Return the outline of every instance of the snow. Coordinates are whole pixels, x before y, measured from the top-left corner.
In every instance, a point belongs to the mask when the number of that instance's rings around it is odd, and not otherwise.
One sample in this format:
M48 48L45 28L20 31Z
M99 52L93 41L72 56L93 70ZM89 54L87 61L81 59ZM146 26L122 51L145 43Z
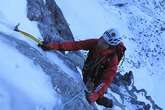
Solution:
M50 62L54 64L56 64L60 67L62 67L62 69L66 74L67 72L68 76L72 77L74 80L75 81L79 81L81 77L79 77L81 76L72 70L65 64L64 63L63 59L60 58L56 55L54 53L48 52L47 54L47 58L48 57Z
M113 27L120 28L120 26L124 24L120 18L120 17L119 13L112 10L111 12L105 11L105 9L95 0L68 0L55 0L60 7L69 24L72 31L76 39L83 39L100 37L104 31L108 29ZM117 27L116 24L119 24Z
M60 103L60 97L54 91L52 87L50 79L42 70L39 66L33 64L31 60L22 55L15 49L0 41L0 62L1 60L0 67L0 106L2 110L33 110L40 109L45 106L48 110L52 110L55 103L58 104ZM123 40L127 48L126 57L136 61L136 57L132 57L132 54L135 55L135 49L138 48L137 45L131 45L135 42L129 40L129 38L133 38L132 34L129 30L127 24L127 15L121 12L116 8L112 6L103 5L103 1L95 0L55 0L61 9L68 22L76 40L80 40L92 38L97 38L101 36L104 31L110 28L115 27L119 29L121 33L126 36L123 36ZM32 22L27 19L26 14L26 0L2 0L0 6L0 32L2 32L11 35L27 42L31 45L37 48L33 42L19 34L11 30L17 23L21 23L20 29L21 29L34 35L38 38L42 38L35 22ZM153 98L161 107L165 108L164 98L165 88L160 85L165 83L165 76L161 76L164 72L163 68L161 73L157 73L160 75L151 75L148 69L149 68L153 69L147 63L144 68L137 69L130 66L128 62L124 62L124 71L132 70L134 74L135 80L135 85L139 88L145 88L147 91ZM52 62L57 64L61 67L63 67L65 72L68 73L72 77L76 79L75 73L71 70L56 56L49 52L47 55ZM129 7L133 11L137 13L137 15L143 16L149 20L151 20L151 18L138 10L137 8L133 7ZM165 41L165 37L162 37L162 41ZM101 106L100 110L104 108ZM161 35L164 36L165 32ZM164 63L160 64L164 66Z
M0 60L2 61L0 64L1 71L0 74L0 80L2 88L4 87L7 88L8 92L9 92L9 96L7 95L8 97L11 95L16 95L14 96L18 101L17 97L19 97L23 96L22 100L20 98L20 102L14 101L12 103L14 103L13 105L11 104L10 106L17 106L14 104L20 104L18 105L25 104L22 102L26 101L25 98L30 100L27 100L32 102L31 103L35 104L34 107L44 106L46 108L51 110L54 106L55 102L59 102L59 101L58 97L56 100L57 95L54 91L51 84L50 78L46 75L45 74L40 67L34 64L33 63L33 62L21 54L15 49L8 46L2 42L0 40L0 49L1 55ZM3 97L3 89L0 93ZM12 99L8 101L11 103L12 100ZM3 83L5 85L2 85L2 81ZM3 103L0 103L0 107L1 105ZM6 94L5 92L4 96ZM25 97L25 96L28 97L26 98Z
M39 30L38 30L36 22L32 22L28 20L26 13L26 0L16 0L18 1L10 0L3 0L5 1L1 1L0 8L0 26L1 30L0 31L10 35L10 34L14 34L19 35L19 33L14 32L10 29L13 29L15 25L18 25L16 24L20 23L20 27L19 28L25 31L30 33L38 38L42 39L41 38L41 36ZM29 39L25 38L22 35L18 37L19 39L24 40L30 43ZM33 45L32 43L31 45Z
M20 53L13 47L8 46L10 45L3 43L0 39L0 54L1 52L0 59L1 63L0 64L0 107L1 110L42 110L40 109L48 110L52 110L55 105L57 109L60 104L61 104L61 100L60 97L54 90L51 83L50 77L45 74L41 68L37 65L33 63L33 61L24 56ZM17 23L21 23L20 28L21 29L34 35L39 38L41 38L39 31L37 27L37 23L29 21L26 16L26 0L19 0L15 1L11 0L4 0L6 1L1 1L0 8L0 28L1 28L0 32L10 35L27 42L31 45L35 47L36 47L36 44L18 33L12 30Z

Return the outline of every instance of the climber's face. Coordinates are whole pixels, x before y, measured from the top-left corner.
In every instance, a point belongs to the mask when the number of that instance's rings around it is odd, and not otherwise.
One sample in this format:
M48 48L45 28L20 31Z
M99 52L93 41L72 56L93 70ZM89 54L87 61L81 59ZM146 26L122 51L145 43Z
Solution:
M109 45L103 38L100 38L98 42L97 47L99 49L106 49L110 46Z

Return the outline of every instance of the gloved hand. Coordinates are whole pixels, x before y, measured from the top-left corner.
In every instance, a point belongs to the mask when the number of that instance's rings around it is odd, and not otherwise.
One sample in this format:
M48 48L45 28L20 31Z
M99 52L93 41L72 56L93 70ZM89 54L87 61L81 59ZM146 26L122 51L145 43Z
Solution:
M40 47L45 51L51 50L51 48L46 44L49 44L43 41L42 44L38 44L38 47Z
M97 92L93 91L93 92L87 95L87 100L91 103L95 102L99 97L99 94Z

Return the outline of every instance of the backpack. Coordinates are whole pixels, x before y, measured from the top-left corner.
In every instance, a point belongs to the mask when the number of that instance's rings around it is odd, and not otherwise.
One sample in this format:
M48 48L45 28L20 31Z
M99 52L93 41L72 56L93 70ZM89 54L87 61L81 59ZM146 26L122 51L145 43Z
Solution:
M108 58L104 57L98 58L94 61L89 61L89 59L92 55L93 54L92 51L89 51L89 52L87 56L88 56L85 62L84 67L82 73L83 71L83 80L89 90L91 90L96 87L101 83L101 81L103 74L103 70L105 69L105 65L100 65L100 62L106 59L107 61L111 61L116 54L119 60L119 62L122 58L124 54L124 52L122 52L122 55L118 48L120 48L120 46L115 47L117 46L113 47L109 47L109 49L115 48L115 52ZM93 74L94 70L96 71L95 74ZM86 71L87 73L87 74L85 73ZM124 50L125 52L125 47Z

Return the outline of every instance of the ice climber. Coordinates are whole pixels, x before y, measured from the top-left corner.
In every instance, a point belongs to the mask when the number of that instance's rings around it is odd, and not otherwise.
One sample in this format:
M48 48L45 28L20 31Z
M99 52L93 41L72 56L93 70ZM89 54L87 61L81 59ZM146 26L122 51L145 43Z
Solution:
M89 52L82 71L83 75L83 80L88 90L87 99L90 103L96 102L97 104L102 105L106 107L112 108L113 104L113 101L104 96L104 94L112 82L115 76L117 71L118 65L124 54L126 49L122 41L121 36L117 29L111 29L106 31L105 31L103 35L98 39L91 39L79 41L66 41L61 43L53 42L47 43L43 43L43 45L40 45L43 50L52 50L71 51L84 50L88 50Z

